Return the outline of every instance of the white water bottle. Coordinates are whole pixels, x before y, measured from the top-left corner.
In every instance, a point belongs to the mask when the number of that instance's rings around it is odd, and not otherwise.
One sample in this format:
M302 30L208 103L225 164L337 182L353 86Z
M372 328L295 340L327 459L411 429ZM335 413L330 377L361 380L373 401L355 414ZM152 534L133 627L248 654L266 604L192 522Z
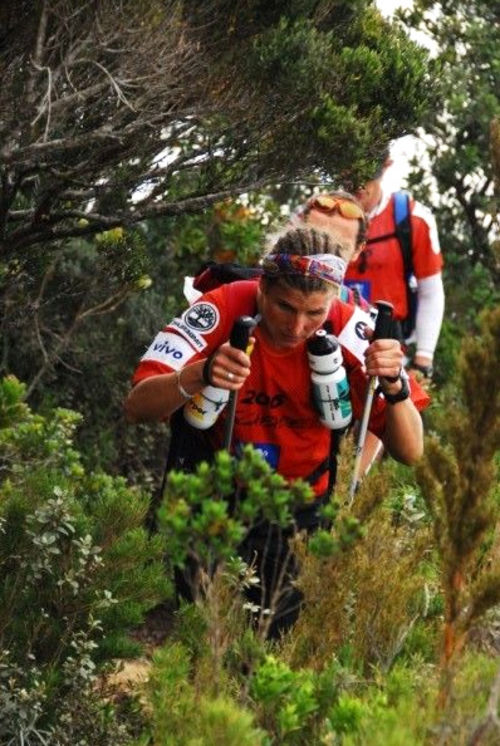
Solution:
M320 328L308 342L307 348L313 386L313 400L321 421L327 428L334 430L344 430L352 420L352 410L349 392L349 384L343 362L341 347L337 338Z
M195 428L204 430L210 428L216 421L229 400L230 391L212 386L206 386L203 390L193 396L184 406L184 416L187 422Z

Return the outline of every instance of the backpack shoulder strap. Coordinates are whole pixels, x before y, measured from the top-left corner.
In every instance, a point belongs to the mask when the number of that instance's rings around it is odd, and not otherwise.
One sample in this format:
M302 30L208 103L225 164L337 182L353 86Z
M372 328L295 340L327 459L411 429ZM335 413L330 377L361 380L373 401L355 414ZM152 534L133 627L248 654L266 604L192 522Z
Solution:
M393 198L394 218L396 235L400 245L403 260L406 285L406 289L408 313L407 316L401 323L402 332L405 339L409 338L415 328L417 309L417 295L414 274L413 262L410 199L408 193L401 191L394 193Z
M408 279L413 273L412 244L411 225L410 200L409 194L403 191L399 191L392 194L395 228L395 232L400 244L405 271L405 277Z

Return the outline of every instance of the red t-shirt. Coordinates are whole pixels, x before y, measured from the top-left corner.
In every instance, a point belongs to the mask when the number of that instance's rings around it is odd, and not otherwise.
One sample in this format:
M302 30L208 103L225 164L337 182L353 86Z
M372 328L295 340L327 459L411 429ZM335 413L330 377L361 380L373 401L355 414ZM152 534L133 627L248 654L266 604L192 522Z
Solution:
M395 227L393 201L391 197L380 211L370 219L367 237L368 241L384 235L393 235L385 240L369 243L359 257L348 265L344 283L350 287L356 286L364 298L371 303L381 300L393 303L395 319L404 320L408 314L406 284L401 246L395 234ZM410 200L413 270L417 280L432 276L440 272L443 262L435 220L430 210L418 202Z
M330 430L322 425L312 403L310 372L305 343L290 350L276 349L265 339L257 325L254 332L255 344L251 354L251 372L238 394L233 435L234 446L250 443L260 450L269 464L288 480L308 477L328 457L330 446ZM243 281L224 285L206 294L184 312L180 318L173 319L157 336L141 360L133 376L134 383L150 376L181 369L185 364L208 356L229 338L233 323L242 314L256 314L256 281ZM363 325L372 325L370 317L360 309L335 300L332 304L329 316L335 334L341 342L344 362L348 377L354 418L361 418L367 380L362 368L363 352L367 345L362 333ZM374 402L369 427L378 437L383 435L385 401L379 396ZM211 430L212 443L215 449L222 448L226 407ZM411 381L412 398L419 410L427 406L429 399L415 381ZM327 473L313 486L318 495L325 491L328 478Z

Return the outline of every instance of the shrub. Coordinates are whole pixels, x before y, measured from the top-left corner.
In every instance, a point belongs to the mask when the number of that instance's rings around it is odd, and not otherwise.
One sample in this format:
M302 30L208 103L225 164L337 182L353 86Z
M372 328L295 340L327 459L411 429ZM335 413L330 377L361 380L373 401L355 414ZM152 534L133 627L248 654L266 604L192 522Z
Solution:
M255 726L253 715L234 701L228 695L210 696L205 690L197 688L193 681L193 667L189 651L183 644L179 642L168 644L154 654L153 669L147 688L152 706L150 733L152 746L264 746L264 732Z
M448 393L447 405L440 422L441 437L434 435L427 439L425 457L416 472L433 524L435 541L439 556L445 620L442 647L442 677L441 701L443 705L451 695L454 670L473 624L500 601L500 586L498 518L499 497L497 476L498 466L500 403L497 382L500 359L500 308L482 315L481 334L464 340L460 353L456 388Z
M165 598L170 589L164 575L162 538L148 537L142 524L148 508L148 498L136 490L129 490L122 479L86 473L73 446L73 436L80 417L73 412L57 409L47 418L32 413L22 401L24 386L10 377L0 382L0 647L3 656L2 703L11 734L20 733L25 738L53 727L64 713L75 721L76 713L88 712L95 698L89 695L100 667L110 658L136 649L126 634L131 626L141 621L149 608Z
M408 484L404 488L396 483L397 470L387 461L368 475L351 508L343 508L337 521L339 526L349 518L348 509L353 511L362 528L362 535L355 541L340 544L342 549L329 558L304 552L298 583L304 594L304 608L287 647L287 656L294 665L306 665L321 669L331 655L344 655L354 669L360 666L366 673L373 664L388 670L402 650L414 626L427 612L426 588L432 588L424 560L431 544L431 536L425 520L414 520L416 512L406 516L401 509L393 510L389 505L398 491L410 493L412 489Z

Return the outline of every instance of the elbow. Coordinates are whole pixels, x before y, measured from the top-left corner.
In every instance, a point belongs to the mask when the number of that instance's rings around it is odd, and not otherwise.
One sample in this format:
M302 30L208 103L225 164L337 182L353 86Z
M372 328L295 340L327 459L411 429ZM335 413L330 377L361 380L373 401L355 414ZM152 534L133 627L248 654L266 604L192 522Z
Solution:
M134 402L133 389L127 397L124 402L123 407L124 414L126 422L130 424L134 424L140 421Z
M387 449L391 456L397 461L409 467L415 466L419 462L423 455L423 447L418 447L412 446L410 447L402 447L392 448L388 447Z
M417 464L423 456L424 450L423 432L421 428L417 428L408 438L399 440L396 444L392 444L392 446L389 450L395 459L407 466L413 466Z
M423 443L416 445L402 453L398 459L402 463L407 466L415 466L419 462L422 457L424 452Z
M424 435L422 422L419 415L412 423L397 434L393 433L387 439L386 446L391 456L401 463L407 466L413 466L417 464L423 456L424 450Z

